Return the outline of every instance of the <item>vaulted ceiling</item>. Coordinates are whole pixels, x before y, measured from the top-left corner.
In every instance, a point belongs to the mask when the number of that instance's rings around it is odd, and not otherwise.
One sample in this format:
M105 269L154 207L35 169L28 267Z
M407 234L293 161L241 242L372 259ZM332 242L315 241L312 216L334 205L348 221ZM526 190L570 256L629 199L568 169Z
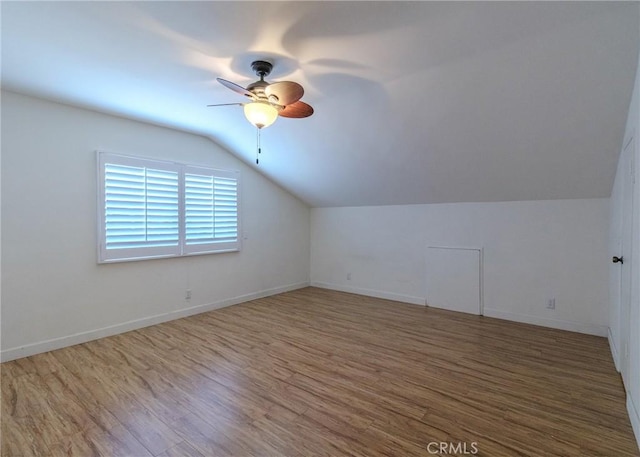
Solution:
M636 69L639 43L639 3L633 2L67 2L2 2L2 88L205 135L313 206L336 206L609 197L621 143ZM280 119L262 132L261 164L255 165L256 133L238 106L207 108L207 104L241 102L243 98L215 82L218 76L245 86L256 79L249 66L255 59L268 59L276 66L267 80L294 80L305 86L304 100L317 110L307 119Z

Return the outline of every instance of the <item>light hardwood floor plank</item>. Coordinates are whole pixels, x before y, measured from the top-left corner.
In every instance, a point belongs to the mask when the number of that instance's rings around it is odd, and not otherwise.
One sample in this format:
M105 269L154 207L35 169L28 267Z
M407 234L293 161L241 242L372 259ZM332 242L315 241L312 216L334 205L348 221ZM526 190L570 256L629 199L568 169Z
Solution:
M625 393L604 338L422 307L321 289L306 288L2 364L1 369L1 456L209 457L214 456L404 456L461 455L477 448L477 455L494 457L527 456L639 456L625 406ZM439 452L440 443L453 444L453 451Z

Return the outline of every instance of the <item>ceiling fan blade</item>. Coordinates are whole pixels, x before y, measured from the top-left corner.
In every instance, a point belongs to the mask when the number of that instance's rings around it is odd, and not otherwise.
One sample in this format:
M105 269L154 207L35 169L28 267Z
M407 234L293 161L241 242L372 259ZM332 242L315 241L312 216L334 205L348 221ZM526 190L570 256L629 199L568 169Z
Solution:
M208 107L216 107L223 106L244 105L243 103L226 103L222 104L217 104L205 105Z
M283 106L292 104L300 100L304 93L303 87L298 83L286 81L269 84L264 90L270 102Z
M296 102L286 106L278 112L279 116L291 118L303 118L311 116L314 112L314 109L309 105L301 101L296 101Z
M233 91L246 96L250 98L254 98L254 94L239 85L224 79L220 78L216 78L217 81L229 89L233 90Z

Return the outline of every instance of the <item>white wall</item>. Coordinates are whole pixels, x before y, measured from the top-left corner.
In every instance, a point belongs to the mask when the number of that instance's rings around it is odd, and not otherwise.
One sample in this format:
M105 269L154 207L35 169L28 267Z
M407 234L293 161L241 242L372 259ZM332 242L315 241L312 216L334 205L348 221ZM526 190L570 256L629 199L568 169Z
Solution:
M3 361L242 301L307 285L309 278L309 208L304 204L207 139L198 136L7 92L2 92L2 250L1 254L2 282L1 346ZM96 251L96 150L166 159L221 168L240 169L242 178L242 224L246 238L241 252L170 259L98 265ZM192 289L192 300L185 300L186 289Z
M634 187L633 202L633 208L623 208L622 203L622 175L625 171L619 165L612 193L610 255L618 255L619 243L619 224L621 211L633 211L633 234L631 258L625 258L625 267L629 265L632 272L629 354L629 373L625 383L627 387L627 408L639 447L640 445L640 178L640 102L640 65L638 68L624 136L623 147L627 144L630 138L635 137L635 154L634 159L636 182ZM620 268L616 265L611 264L610 271L610 287L612 299L610 309L610 343L616 359L616 365L620 368L621 329L619 325L620 307Z
M317 208L311 210L311 281L313 285L420 304L424 304L426 295L426 249L428 245L445 246L480 247L484 249L484 310L486 315L606 336L608 321L608 231L609 199L443 204L375 207ZM547 298L556 298L556 310L546 310Z

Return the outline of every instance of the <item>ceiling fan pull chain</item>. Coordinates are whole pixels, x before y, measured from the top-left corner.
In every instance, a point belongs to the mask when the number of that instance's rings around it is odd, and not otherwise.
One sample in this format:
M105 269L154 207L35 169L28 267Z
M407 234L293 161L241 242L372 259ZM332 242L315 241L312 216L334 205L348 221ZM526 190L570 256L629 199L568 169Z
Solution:
M259 155L261 154L260 137L260 128L257 128L257 147L256 164L259 164Z

